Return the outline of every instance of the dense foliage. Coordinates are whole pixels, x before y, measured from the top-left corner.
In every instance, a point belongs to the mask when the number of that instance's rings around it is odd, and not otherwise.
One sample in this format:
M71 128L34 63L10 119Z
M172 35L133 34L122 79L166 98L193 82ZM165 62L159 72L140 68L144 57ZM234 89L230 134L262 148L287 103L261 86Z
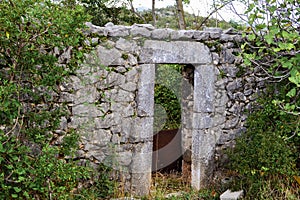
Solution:
M111 22L116 25L131 25L135 23L143 23L143 20L127 8L126 4L124 1L120 6L120 1L102 0L80 0L85 8L86 12L92 16L92 20L91 21L94 25L103 26L107 23ZM115 5L119 3L118 7Z
M246 190L246 199L298 199L300 195L298 189L299 186L295 180L299 180L300 168L299 164L300 160L300 134L299 130L300 120L299 116L300 72L300 55L299 57L300 41L299 20L300 18L299 1L289 0L280 1L270 0L261 1L255 0L250 3L246 12L248 27L245 33L247 40L242 47L242 54L246 67L255 69L261 79L264 79L268 89L260 98L254 110L247 120L247 132L237 142L236 146L231 155L231 169L235 170L238 174L237 188Z
M286 89L281 88L281 91L287 95L274 99L274 103L285 111L290 112L295 114L299 114L300 74L300 56L299 52L300 46L300 1L289 0L279 1L270 0L260 1L256 0L250 4L246 13L248 15L249 31L247 36L249 41L242 46L244 51L243 56L246 65L258 67L263 70L266 76L273 81L280 82L287 79L288 83L285 85L280 85Z
M247 131L242 137L237 140L236 147L231 151L230 156L231 161L230 169L238 173L235 182L236 189L243 189L246 193L247 199L280 199L285 196L288 199L295 199L299 196L297 184L294 179L299 173L300 142L299 137L295 137L295 132L298 130L299 118L300 117L280 112L272 102L272 100L275 96L271 89L269 94L258 101L259 107L251 114L247 120Z
M9 1L0 1L0 127L0 199L61 199L80 198L78 189L79 183L91 178L91 169L79 165L73 160L75 151L78 147L79 136L72 130L55 131L60 129L60 119L68 117L67 107L59 102L60 84L69 74L73 73L83 59L85 49L83 45L84 37L82 33L85 21L89 20L82 7L69 1L63 1L55 4L47 0L11 0ZM65 56L61 55L68 50L71 54ZM63 137L62 141L56 140Z
M154 98L156 106L155 112L154 127L158 131L164 129L176 129L180 127L181 123L181 107L180 103L181 97L181 84L182 78L181 71L182 65L158 65L156 71L156 83L155 87ZM164 125L160 123L165 122Z

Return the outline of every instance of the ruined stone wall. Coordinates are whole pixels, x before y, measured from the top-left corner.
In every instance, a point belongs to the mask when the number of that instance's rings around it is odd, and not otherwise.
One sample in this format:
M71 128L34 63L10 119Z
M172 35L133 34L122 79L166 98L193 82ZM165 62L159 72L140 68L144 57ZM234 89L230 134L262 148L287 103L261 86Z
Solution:
M148 194L151 182L152 145L153 135L155 64L190 64L194 66L184 70L183 76L186 81L182 93L182 150L185 168L191 169L191 185L197 189L205 186L211 178L215 169L224 160L222 149L234 144L234 139L245 130L244 125L246 117L244 112L251 104L263 83L255 78L251 72L241 72L242 60L237 56L242 39L240 34L231 30L224 30L213 28L208 28L204 31L160 29L156 29L150 25L116 26L110 23L103 27L99 27L87 23L90 29L85 33L90 38L86 41L95 50L87 56L86 63L78 70L76 75L71 76L62 89L61 101L67 103L72 117L63 121L63 127L77 129L82 137L82 149L77 153L80 158L91 160L94 164L103 163L109 165L120 172L118 178L124 189L128 192L140 195Z

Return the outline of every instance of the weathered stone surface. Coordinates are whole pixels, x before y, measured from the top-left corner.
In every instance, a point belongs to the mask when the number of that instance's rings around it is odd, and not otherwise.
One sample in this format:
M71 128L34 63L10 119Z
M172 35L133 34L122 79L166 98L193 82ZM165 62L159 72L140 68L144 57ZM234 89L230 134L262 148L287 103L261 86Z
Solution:
M122 151L124 152L119 152L116 159L117 163L121 166L129 166L131 164L133 155L131 154L133 154L132 151Z
M195 130L193 131L192 152L192 179L191 183L192 187L198 190L205 187L208 184L212 174L211 170L212 170L211 162L213 161L213 157L214 153L216 139L215 136L207 131L199 130Z
M88 143L95 145L103 145L103 146L107 145L110 141L112 136L110 131L108 130L99 129L92 132L87 133L85 136L85 140L89 142ZM86 149L87 151L89 150L87 149Z
M192 163L195 159L204 163L208 163L209 161L213 156L214 149L216 141L215 135L206 130L193 130L192 147L192 153L193 151L192 159Z
M243 61L234 55L239 51L238 44L242 39L240 34L234 34L233 30L224 31L214 28L207 28L203 31L185 30L156 29L151 25L116 26L109 22L104 28L87 23L90 29L84 33L89 37L88 44L96 50L86 55L86 61L69 80L59 86L61 92L54 93L52 99L60 103L66 103L70 116L61 120L61 128L55 132L59 134L71 128L75 128L82 137L82 149L79 155L96 163L104 163L113 167L124 181L124 191L136 194L149 194L151 176L154 109L159 109L163 119L168 118L163 106L154 106L154 84L164 84L168 79L161 78L155 81L155 64L184 64L181 82L181 88L176 88L176 94L181 106L181 144L175 149L184 154L184 163L191 163L192 186L197 189L205 186L212 177L213 171L226 156L222 154L222 149L234 146L234 139L245 131L245 109L252 109L252 103L264 87L265 80L258 80L257 75L260 69L248 70L238 78L238 66ZM53 54L59 57L61 62L68 62L71 50L66 48L64 53L54 49ZM157 132L164 123L164 119L155 125Z
M215 39L219 39L221 35L221 33L219 32L210 32L210 38Z
M95 89L97 88L90 86L88 86L84 88L76 91L75 96L78 98L74 98L73 102L74 102L75 105L79 104L88 103L92 103L96 102L96 101L99 97L99 92Z
M199 31L195 31L193 37L195 39L200 41L204 41L209 39L209 32Z
M154 29L155 28L151 25L144 26L135 24L135 25L132 26L131 31L131 35L134 36L139 36L150 37L151 35L151 31L149 31Z
M231 129L236 127L239 121L239 117L235 117L231 119L226 121L224 129Z
M243 190L238 191L234 192L230 191L231 190L226 190L222 195L221 193L220 200L236 200L242 198L243 194Z
M126 77L124 75L114 72L110 72L108 76L104 79L104 85L105 83L106 87L110 87L114 86L123 85L125 83Z
M222 34L221 33L220 40L221 41L228 42L229 41L233 41L234 39L234 35Z
M119 38L119 39L116 43L116 48L122 50L122 51L131 52L135 52L135 51L138 47L136 42L132 40L127 40L123 38Z
M156 29L152 31L152 38L157 39L169 39L170 37L171 32L173 32L173 30L169 29Z
M229 99L228 98L227 94L225 90L222 91L218 93L219 97L216 98L216 106L226 108L226 105Z
M235 78L237 73L238 73L239 69L239 67L238 69L235 65L231 65L225 64L227 65L222 65L219 69L220 71L224 73L227 77L230 77Z
M126 76L126 82L132 82L136 83L137 82L139 77L138 76L138 72L137 68L132 68L134 69L131 69L127 72L125 76Z
M74 106L72 110L73 114L74 115L84 117L89 117L91 118L103 116L103 111L102 113L101 108L98 107L94 104L82 104Z
M119 112L123 118L129 117L134 115L134 110L135 112L134 108L135 104L133 103L129 103L131 104L125 103L113 102L111 106L111 111Z
M137 84L132 82L127 82L127 83L120 85L120 88L126 91L131 92L135 92L133 91L137 90Z
M121 90L121 89L116 92L118 93L114 93L110 96L111 100L118 102L130 102L134 100L135 96L133 93L123 90Z
M108 36L115 37L121 37L128 36L129 34L129 28L125 26L120 26L121 25L117 26L110 26L106 27L105 31Z
M226 87L227 90L232 92L244 86L243 85L243 84L241 79L237 79L232 82L228 83L228 85Z
M136 142L139 141L152 141L153 139L153 117L145 117L141 118L135 118L134 121L134 131L132 131L131 136L132 140Z
M134 156L132 160L131 166L132 182L132 188L135 193L136 194L142 196L146 195L150 192L151 180L151 173L152 159L151 161L152 155L152 143L150 142L146 142L148 143L144 143L136 145L135 150Z
M84 116L84 117L77 116L73 116L71 117L70 118L70 123L68 123L68 127L70 128L79 129L84 129L93 130L94 128L94 119L90 119Z
M154 100L154 89L155 69L155 65L151 65L149 64L147 65L142 65L141 67L141 71L140 78L138 86L137 102L138 108L138 116L153 116Z
M97 50L97 59L99 60L99 64L103 65L104 66L117 65L121 65L125 63L124 59L122 58L122 54L118 50L114 48L110 49L107 49L101 46L98 46L96 52Z
M218 54L219 53L214 53L216 52L212 53L212 58L214 66L215 65L219 64L220 58Z
M222 51L221 52L221 56L220 54L221 59L221 63L224 63L233 64L235 60L235 54L234 56L232 52L234 51L231 49L226 49Z
M193 129L207 129L212 127L213 123L213 116L210 115L212 114L202 113L193 113Z
M139 63L179 63L177 64L186 63L197 64L210 63L212 59L209 50L206 46L201 43L196 43L183 41L169 42L160 41L146 40L143 47L140 57Z
M194 31L192 30L178 30L180 31L175 31L171 32L171 35L170 36L172 40L187 39L191 39L194 35Z
M108 114L102 117L95 118L94 120L94 124L96 129L107 129L113 126L115 126L119 124L121 120L121 118L120 114L116 113L110 113L112 114Z
M203 31L212 32L222 33L223 31L223 29L214 27L205 27L203 30Z
M214 110L214 91L215 73L214 66L212 65L199 65L195 67L194 80L194 88L196 88L194 91L194 110L195 112L204 113L213 112Z

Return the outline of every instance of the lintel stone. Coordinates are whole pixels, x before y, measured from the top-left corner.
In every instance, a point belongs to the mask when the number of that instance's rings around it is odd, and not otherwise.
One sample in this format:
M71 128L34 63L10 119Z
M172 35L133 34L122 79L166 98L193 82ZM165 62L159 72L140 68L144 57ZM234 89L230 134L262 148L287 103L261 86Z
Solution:
M146 40L142 49L140 56L140 63L166 63L170 64L174 63L179 64L184 64L188 63L193 64L206 64L212 62L211 54L209 48L203 44L198 42L181 41L177 41L169 42L164 41Z

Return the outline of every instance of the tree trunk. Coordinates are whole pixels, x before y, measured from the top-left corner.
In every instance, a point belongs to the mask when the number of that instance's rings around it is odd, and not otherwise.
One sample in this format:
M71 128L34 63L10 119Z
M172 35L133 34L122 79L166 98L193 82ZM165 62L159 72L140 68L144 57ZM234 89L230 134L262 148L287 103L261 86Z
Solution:
M154 28L156 25L156 20L155 7L155 0L152 0L152 12L153 24Z
M178 13L178 17L179 29L186 29L186 27L184 15L183 5L182 0L176 0L177 9Z

